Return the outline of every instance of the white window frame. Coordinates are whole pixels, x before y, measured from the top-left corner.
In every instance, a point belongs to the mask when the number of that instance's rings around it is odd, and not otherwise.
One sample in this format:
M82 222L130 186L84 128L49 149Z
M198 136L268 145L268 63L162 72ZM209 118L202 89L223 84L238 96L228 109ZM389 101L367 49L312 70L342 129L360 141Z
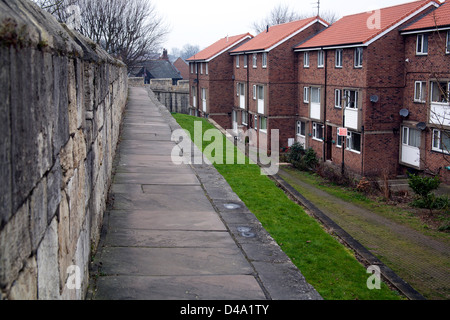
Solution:
M241 121L242 125L247 126L248 126L248 112L244 110L241 113Z
M317 60L318 64L318 68L323 68L324 66L324 59L325 53L324 55L324 50L319 50L318 53L318 58Z
M200 63L200 74L203 74L203 63Z
M209 74L209 70L208 63L205 63L205 74L208 75Z
M304 52L304 65L303 63L304 68L309 68L310 66L309 52L305 51L307 52Z
M254 53L252 58L253 60L252 59L253 63L253 68L257 68L257 53Z
M426 82L420 81L415 81L414 86L414 102L425 103L426 101L425 97L426 89Z
M337 134L336 147L341 148L342 148L342 142L344 138L344 137L339 135L339 128L336 128L337 132Z
M363 66L363 59L364 51L362 47L357 47L359 48L355 48L354 55L355 55L354 60L354 67L357 68L362 68Z
M296 135L300 137L306 137L306 122L302 121L297 121L297 124ZM304 131L303 133L302 135L302 131Z
M244 55L244 68L247 68L248 66L248 56L246 55Z
M309 103L309 93L310 87L304 87L303 92L303 102L305 103Z
M430 86L430 99L431 103L437 103L445 105L448 105L450 102L450 96L449 98L450 92L450 82L448 81L431 81ZM446 83L446 90L447 88L446 98L444 95L444 99L447 99L447 101L437 101L433 100L434 96L434 92L435 85L437 83L439 84ZM442 94L440 90L439 91L439 97Z
M428 55L429 44L428 39L428 34L424 33L425 34L418 34L416 40L416 55Z
M339 108L342 109L342 90L338 89L335 89L335 108Z
M253 85L253 100L256 100L257 98L257 86L255 85Z
M446 54L450 54L450 31L447 31L446 44Z
M254 128L257 132L258 128L258 116L256 115L254 115Z
M263 116L260 116L260 132L267 133L267 119L268 121L267 117ZM263 128L263 123L265 123L265 128Z
M402 143L403 145L417 148L420 148L421 144L421 134L420 130L415 129L407 127L408 126L403 126L402 129ZM411 143L411 132L414 131L418 134L418 145L412 144Z
M312 136L313 140L319 141L323 142L324 132L324 125L320 123L314 122L313 123L313 129ZM320 137L318 134L321 132Z
M267 68L267 62L268 56L267 52L264 52L262 55L262 68Z
M240 59L238 54L236 57L236 68L240 68Z
M259 114L265 114L265 90L264 86L260 85L258 85L257 88L257 109Z
M192 89L192 99L193 107L196 108L197 106L197 90L195 86L193 86Z
M342 68L343 66L343 49L336 49L335 54L335 67L338 68Z
M361 140L362 136L361 133L358 132L348 131L347 139L346 143L347 145L346 149L353 152L360 154L361 152ZM353 136L355 135L359 135L360 137L360 139L359 150L353 148L353 144L354 140Z
M438 152L443 153L450 154L450 149L444 149L442 142L442 130L434 129L433 128L432 141L432 150ZM450 136L450 132L447 131L446 134Z
M351 109L357 110L358 109L359 95L359 91L355 90L345 89L344 92L346 99L346 108ZM355 100L353 101L351 101L351 92L354 92L355 94ZM353 105L351 104L352 102L353 104Z
M207 110L207 89L205 88L201 88L202 107L203 112L206 112Z
M194 72L194 63L190 63L190 73L193 74Z
M321 87L311 87L311 92L309 97L311 104L321 104ZM317 101L313 101L313 99L315 96L319 99ZM313 91L317 90L317 95L315 95L314 96Z
M198 74L198 63L195 63L195 74Z

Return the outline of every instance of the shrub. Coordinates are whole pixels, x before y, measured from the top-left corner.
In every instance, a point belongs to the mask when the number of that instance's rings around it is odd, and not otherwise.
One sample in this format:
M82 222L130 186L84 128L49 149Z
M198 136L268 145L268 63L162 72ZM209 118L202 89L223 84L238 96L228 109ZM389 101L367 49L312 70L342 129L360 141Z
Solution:
M291 147L287 155L287 159L295 168L306 171L312 170L316 167L319 162L317 156L315 152L311 147L306 151L302 144L295 142Z
M414 200L412 204L417 207L431 209L429 210L435 209L445 201L440 199L442 197L437 197L431 192L438 188L441 182L438 176L434 177L419 176L414 174L409 174L409 183L408 181L410 187L418 197L418 198ZM447 202L448 205L448 199Z

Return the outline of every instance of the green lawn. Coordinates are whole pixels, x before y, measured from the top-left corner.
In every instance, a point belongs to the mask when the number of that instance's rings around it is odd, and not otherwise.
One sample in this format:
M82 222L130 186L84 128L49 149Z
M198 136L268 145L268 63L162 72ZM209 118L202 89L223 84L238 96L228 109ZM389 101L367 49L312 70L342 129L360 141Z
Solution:
M256 164L234 165L221 165L215 164L216 169L227 181L234 191L255 215L266 229L300 270L310 284L314 286L324 299L331 300L385 300L402 299L399 294L390 290L383 282L380 290L368 290L366 283L369 275L364 267L357 261L352 252L342 245L332 236L327 233L316 220L306 214L300 206L288 199L284 192L269 178L260 174L260 169ZM190 116L178 114L172 114L178 123L193 136L194 128L194 121L202 121L203 132L214 127L206 120ZM202 146L197 146L203 150L208 144L204 141ZM226 137L222 136L225 142Z

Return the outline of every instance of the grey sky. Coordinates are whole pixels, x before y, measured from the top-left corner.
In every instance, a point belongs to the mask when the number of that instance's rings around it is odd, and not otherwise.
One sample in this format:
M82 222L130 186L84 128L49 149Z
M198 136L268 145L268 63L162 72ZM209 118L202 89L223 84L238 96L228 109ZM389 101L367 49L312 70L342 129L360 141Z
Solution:
M273 8L280 3L288 5L293 9L303 13L310 13L311 17L317 13L317 0L228 0L224 1L210 0L152 0L157 10L172 28L164 47L170 52L172 48L181 48L186 44L199 45L201 49L228 35L235 35L249 32L253 34L252 23L266 17ZM321 0L321 10L336 12L340 17L347 15L405 3L413 0L377 0L373 1L353 0Z

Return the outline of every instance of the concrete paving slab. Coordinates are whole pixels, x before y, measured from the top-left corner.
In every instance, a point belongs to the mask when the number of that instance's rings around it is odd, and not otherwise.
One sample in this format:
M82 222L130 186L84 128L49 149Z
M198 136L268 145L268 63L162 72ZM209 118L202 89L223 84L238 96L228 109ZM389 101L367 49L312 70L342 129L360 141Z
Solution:
M109 212L109 227L117 229L149 229L172 230L198 230L221 231L226 231L226 228L217 214L213 211L205 212L190 212L185 210L177 211L131 211L113 210Z
M234 244L234 247L226 248L155 248L133 247L108 247L104 248L100 261L102 264L102 272L107 275L128 275L141 276L145 275L162 276L187 275L195 276L204 275L248 275L252 274L253 270L243 256L240 250Z
M220 248L235 247L235 243L226 231L198 231L172 230L168 232L164 230L116 229L111 229L105 238L105 246L113 247L117 247L121 246L126 247L142 247L177 248L193 248L197 247L202 248Z
M165 185L200 185L200 183L195 175L191 173L190 174L184 173L182 174L170 175L163 173L155 174L133 173L117 172L114 177L114 183L123 184L145 184L150 185L154 184Z
M110 276L100 277L97 283L98 289L96 299L101 300L229 300L233 301L238 300L264 300L265 296L262 292L258 283L252 275L214 275L212 276L177 276L179 277L143 276L138 277L130 276Z

